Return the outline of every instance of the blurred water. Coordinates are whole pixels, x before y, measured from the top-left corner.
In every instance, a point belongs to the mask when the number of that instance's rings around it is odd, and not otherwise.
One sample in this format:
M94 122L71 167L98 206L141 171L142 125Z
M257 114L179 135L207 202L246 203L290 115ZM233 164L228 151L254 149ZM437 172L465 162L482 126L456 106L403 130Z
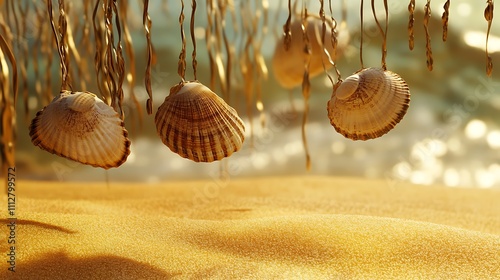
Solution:
M46 153L31 145L25 126L21 125L17 158L23 178L61 180L105 180L107 175L111 181L129 181L148 182L194 178L219 178L220 174L233 176L256 176L298 174L319 174L387 179L388 184L395 185L402 181L425 185L437 183L451 186L500 187L500 121L497 116L500 109L500 84L498 67L494 68L492 78L486 78L485 71L484 41L480 36L487 30L483 14L484 6L471 4L467 1L453 1L450 8L449 33L447 43L441 42L441 7L444 3L433 1L431 28L434 69L431 73L426 68L424 29L422 25L423 3L418 3L415 26L415 50L409 51L406 25L408 19L407 2L389 1L390 17L387 68L401 75L410 85L412 99L408 113L396 128L381 138L367 141L352 141L335 132L327 117L326 104L331 94L331 86L324 75L313 79L307 133L312 159L312 169L307 173L300 129L302 118L303 103L299 89L289 92L280 88L271 74L263 86L265 111L267 124L262 129L255 107L253 119L247 116L241 87L235 86L233 104L245 121L247 128L244 149L220 163L207 164L190 162L171 152L157 137L152 116L145 116L142 129L133 124L133 112L129 112L126 124L132 138L132 152L125 164L118 168L105 171L71 162ZM176 71L180 44L177 18L179 7L169 1L168 10L159 1L151 4L151 16L153 20L153 41L160 59L153 70L155 102L155 110L161 104L170 87L179 81ZM360 68L359 55L359 2L347 0L349 9L347 20L352 40L346 55L337 62L344 78ZM373 23L370 6L365 6L364 66L380 66L381 38ZM279 33L287 15L285 8L277 9L278 1L270 1L271 24L276 21L264 42L264 53L269 68L276 38L273 34L276 29ZM144 55L144 40L141 28L141 16L139 12L129 20L133 23L136 56ZM207 56L203 51L204 39L198 40L199 81L208 83ZM493 36L490 46L495 67L500 62L499 44ZM197 23L203 28L205 19L203 7L199 9ZM139 77L137 90L144 103L146 96ZM494 23L491 35L500 36L500 25ZM377 1L378 18L383 20L383 5ZM319 4L312 0L309 11L316 12ZM138 69L145 69L140 58ZM340 11L336 7L335 13L340 19ZM252 127L255 135L249 135Z

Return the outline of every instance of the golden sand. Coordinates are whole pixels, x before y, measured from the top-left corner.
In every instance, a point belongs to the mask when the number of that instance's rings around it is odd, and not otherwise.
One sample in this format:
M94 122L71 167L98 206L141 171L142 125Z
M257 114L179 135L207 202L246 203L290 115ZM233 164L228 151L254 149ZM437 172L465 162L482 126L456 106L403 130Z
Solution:
M5 263L8 248L6 242L0 247L3 258L0 279L279 279L500 279L500 190L466 189L415 186L401 183L393 186L384 181L325 177L274 177L268 178L215 181L170 182L150 185L116 183L102 184L31 182L17 181L16 273L9 272ZM8 222L3 218L3 229Z

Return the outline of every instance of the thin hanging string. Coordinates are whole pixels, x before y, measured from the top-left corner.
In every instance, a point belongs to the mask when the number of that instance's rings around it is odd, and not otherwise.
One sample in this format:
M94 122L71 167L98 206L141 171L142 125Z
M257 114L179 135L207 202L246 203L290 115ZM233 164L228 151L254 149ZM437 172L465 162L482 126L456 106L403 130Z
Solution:
M192 10L190 24L190 28L191 38L193 46L192 59L192 64L193 70L194 80L197 80L197 69L196 50L196 41L194 29L195 27L195 14L197 6L196 0L192 0Z
M2 119L2 126L0 126L1 139L3 144L1 148L2 172L4 172L9 167L15 166L16 128L15 130L16 118L16 108L18 92L18 78L17 63L14 55L6 39L0 33L0 69L1 73L0 82L0 99L1 101L0 112ZM9 69L5 59L4 54L6 55L10 62L12 68L12 92L9 85ZM13 102L11 103L9 92L13 93ZM5 28L4 23L0 21L0 25Z
M118 106L122 121L124 119L123 102L124 94L123 89L123 85L125 78L125 60L123 56L122 37L120 14L117 7L117 0L113 0L109 2L109 9L112 9L111 18L114 13L116 30L118 37L116 45L115 47L113 36L112 22L110 25L111 36L110 37L113 41L109 42L112 46L112 53L109 54L109 62L112 66L113 78L116 78L117 82L116 86L116 90L112 92L112 107L116 110Z
M43 12L40 12L39 7L35 4L35 12L37 23L36 21L37 31L37 35L35 39L34 45L40 47L32 49L32 56L36 59L33 59L33 68L35 79L34 77L35 83L35 91L37 96L40 97L42 96L42 87L40 78L40 74L38 62L38 52L42 52L43 54L44 46L42 39L42 35L44 34L45 25L43 23Z
M209 88L213 90L215 88L216 76L215 70L216 70L215 60L212 49L212 31L213 27L214 7L213 0L208 0L206 5L207 19L207 26L205 29L205 38L206 46L208 53L209 60L210 78Z
M227 7L224 5L220 5L219 8L218 19L216 24L217 30L216 34L220 43L220 36L222 34L222 41L224 44L224 48L226 52L226 58L225 69L222 63L222 58L220 48L219 49L217 57L217 61L221 66L221 70L223 74L220 79L221 80L221 88L225 101L229 103L231 100L231 81L232 69L233 57L232 48L226 33L226 19L225 21L226 9ZM238 33L236 24L234 19L235 15L232 14L233 20L235 33ZM221 43L216 44L219 46ZM230 12L234 13L234 11Z
M306 160L306 169L309 170L311 169L311 159L307 141L306 128L307 118L309 111L310 84L309 75L309 69L311 57L311 47L309 38L307 33L308 25L307 18L308 16L306 4L302 2L303 5L302 10L302 27L304 47L305 58L304 63L304 72L302 86L302 92L304 100L304 109L302 123L302 139L305 152Z
M185 79L186 61L185 62L186 54L186 42L185 35L183 27L184 17L185 19L184 12L184 2L185 1L181 0L181 10L179 18L180 30L182 44L182 48L179 56L178 69L178 73L184 83Z
M415 4L415 0L411 0L408 6L409 16L408 30L409 42L409 49L412 50L414 49L414 20L415 22L414 16Z
M53 58L52 51L52 39L50 27L45 24L46 20L46 11L38 5L35 5L36 16L37 20L35 25L38 26L37 35L34 45L41 47L37 48L33 48L33 56L37 58L39 52L41 60L35 59L33 61L35 71L35 77L37 80L35 87L40 97L42 105L47 105L53 100L52 85L52 77L50 69L52 69ZM45 66L45 71L38 71L38 62ZM43 83L40 72L44 72Z
M97 0L94 7L92 17L92 21L94 30L95 48L94 65L96 73L97 81L97 85L100 93L103 94L105 93L101 79L101 72L103 72L103 63L102 59L104 47L102 32L103 28L98 16L98 13L100 5L100 0ZM107 100L107 97L104 98Z
M426 56L427 60L426 61L428 70L431 71L433 70L433 61L432 54L431 41L429 29L429 22L431 15L431 13L430 0L427 0L427 4L424 7L424 26L426 38Z
M337 81L340 81L340 73L337 68L335 63L332 59L330 54L325 44L326 34L326 18L324 8L324 0L320 0L320 8L319 15L321 19L322 23L321 38L321 47L322 45L324 55L327 57L329 63L333 66L336 72L337 76ZM331 31L333 51L336 52L336 44L337 42L335 29L336 29L337 24L332 14L332 24L331 28L332 32ZM322 63L324 71L333 86L335 83L333 80L332 76L328 73L325 62L323 58L321 58ZM331 0L330 3L331 5Z
M149 4L149 0L144 0L143 13L143 24L145 32L146 39L147 59L147 63L145 73L145 87L149 98L146 103L146 108L148 115L152 115L152 106L153 100L151 84L151 67L155 60L155 56L152 45L151 38L151 34L152 22L149 16L148 9Z
M384 0L385 16L385 32L382 28L381 25L378 20L376 15L375 8L374 0L371 0L371 6L373 15L376 23L383 38L382 51L382 69L386 71L386 65L387 45L387 38L388 18L388 11L387 0Z
M68 67L69 63L69 58L67 55L67 47L65 43L66 33L66 28L67 26L65 17L64 4L64 0L59 0L59 33L56 29L53 17L52 0L48 0L47 3L49 17L56 42L57 47L60 59L60 62L62 78L61 90L72 90L70 82Z
M285 50L287 50L290 48L291 42L291 21L292 9L291 0L288 0L288 17L284 26L283 25L284 35L284 42Z
M444 43L447 39L448 29L449 11L450 4L450 0L447 0L444 5L443 8L444 9L442 17L442 22L443 28L442 39Z
M363 18L363 12L364 2L365 1L361 0L360 5L360 19L361 23L360 30L360 53L359 51L360 56L360 60L361 68L364 68L363 57L363 42L364 32L364 28L363 23L364 25Z
M86 39L85 34L85 26L82 26L82 23L78 20L74 21L74 27L72 27L73 21L68 19L77 19L81 16L81 11L77 9L73 9L74 6L70 1L70 6L68 7L72 9L66 13L68 27L67 30L67 40L71 56L74 60L74 64L76 67L70 69L76 69L76 73L78 78L75 82L79 82L79 87L83 89L87 88L87 84L90 80L90 73L87 62L79 53L83 51L83 56L85 56L85 47L79 51L78 45L76 39L78 36L78 34L81 30L81 37L80 37L82 41ZM72 73L72 77L75 77L74 73ZM84 47L85 45L83 42L82 44ZM74 32L76 36L73 35Z
M484 16L488 24L486 40L486 51L485 49L486 54L486 58L487 62L486 69L487 76L491 76L491 75L493 68L493 63L492 59L489 55L488 48L488 43L491 26L493 18L493 14L494 6L493 0L488 0L487 2L487 6L484 12Z
M28 78L27 74L28 66L29 58L28 60L29 54L29 49L28 44L26 40L22 40L20 50L21 48L22 54L20 60L21 84L22 82L21 88L24 104L25 120L28 121L29 119L28 92ZM24 19L28 18L29 6L30 6L28 1L25 2L23 7L23 1L18 1L18 9L20 13L21 18ZM22 38L20 34L26 34L27 28L26 20L21 20L21 28L17 27L18 33L18 38ZM16 20L17 25L17 20L18 14L14 11L14 17Z
M266 124L266 115L264 109L264 104L262 100L262 81L267 80L268 76L268 71L262 51L263 42L268 32L268 25L269 20L268 15L269 7L269 3L267 0L257 1L261 2L262 20L262 30L258 39L254 43L254 59L256 66L256 74L257 78L256 89L256 107L260 113L260 123L262 128L264 128ZM255 33L258 29L258 22L256 20L254 23L255 25L254 27Z
M240 67L244 82L244 92L246 104L246 109L250 122L250 144L253 149L254 145L254 138L253 107L254 79L254 72L255 66L251 58L252 46L256 30L255 31L256 19L253 15L257 16L257 13L252 13L249 2L241 3L241 12L246 15L242 20L242 30L245 35L244 38L244 43L240 61Z
M136 67L134 50L131 35L127 23L128 22L127 15L129 8L128 1L123 1L119 7L120 11L119 9L124 34L125 50L128 61L129 66L126 70L126 77L129 89L129 98L134 105L134 109L137 110L137 115L139 119L139 125L142 125L143 119L143 115L142 108L135 94L136 72ZM132 129L132 131L135 131L135 118L130 118ZM132 109L130 113L135 113Z
M332 8L331 4L331 0L330 1L330 10L332 23L331 30L331 42L333 46L335 53L337 52L337 47L338 43L337 36L338 35L337 30L336 31L338 25L337 22L333 16ZM342 4L342 12L341 27L344 31L346 27L346 21L347 19L346 12L347 14L345 1L343 1ZM340 72L336 66L336 64L333 60L333 66L337 76L337 82L342 80Z

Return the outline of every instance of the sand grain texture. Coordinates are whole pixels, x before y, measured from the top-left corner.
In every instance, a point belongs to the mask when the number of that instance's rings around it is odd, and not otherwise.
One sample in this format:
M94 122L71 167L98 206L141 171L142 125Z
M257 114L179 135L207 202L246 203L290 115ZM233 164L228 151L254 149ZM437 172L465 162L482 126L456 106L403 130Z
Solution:
M18 182L16 249L17 255L16 274L8 272L4 260L0 279L500 279L500 190L460 189L415 186L399 183L393 186L383 181L310 176L306 177L283 177L218 181L171 182L153 185L111 183L108 188L105 184ZM7 247L5 242L0 251L6 257Z

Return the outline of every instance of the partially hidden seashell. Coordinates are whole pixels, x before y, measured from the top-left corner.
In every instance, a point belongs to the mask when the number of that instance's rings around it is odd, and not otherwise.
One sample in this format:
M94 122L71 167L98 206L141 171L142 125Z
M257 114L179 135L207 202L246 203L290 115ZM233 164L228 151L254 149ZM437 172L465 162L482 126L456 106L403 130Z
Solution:
M283 37L277 42L272 60L272 67L275 78L282 87L290 89L301 85L303 80L306 57L301 20L296 20L291 23L291 40L289 49L285 50L285 42ZM309 76L312 78L324 72L323 64L328 71L332 66L329 62L328 57L324 52L321 39L322 23L320 19L310 17L307 20L307 34L310 44L310 48L311 52L309 68ZM342 54L349 44L349 33L346 27L342 24L337 30L337 47L334 49L331 42L332 38L331 31L328 22L326 26L325 42L325 46L333 62Z
M221 98L207 87L196 81L182 82L171 88L170 93L159 108L155 116L155 120L157 131L163 143L172 151L185 158L198 162L212 162L229 156L240 149L244 140L244 126L235 109L231 107Z
M355 140L366 140L379 137L390 131L405 115L409 106L410 98L410 93L408 85L398 74L378 68L365 68L350 76L338 85L327 105L328 114L330 122L336 131L348 138Z
M92 93L88 92L73 92L64 90L48 105L37 113L30 126L30 134L32 143L42 149L54 154L85 164L106 169L119 166L125 162L130 152L130 142L123 122L119 117L117 112Z

